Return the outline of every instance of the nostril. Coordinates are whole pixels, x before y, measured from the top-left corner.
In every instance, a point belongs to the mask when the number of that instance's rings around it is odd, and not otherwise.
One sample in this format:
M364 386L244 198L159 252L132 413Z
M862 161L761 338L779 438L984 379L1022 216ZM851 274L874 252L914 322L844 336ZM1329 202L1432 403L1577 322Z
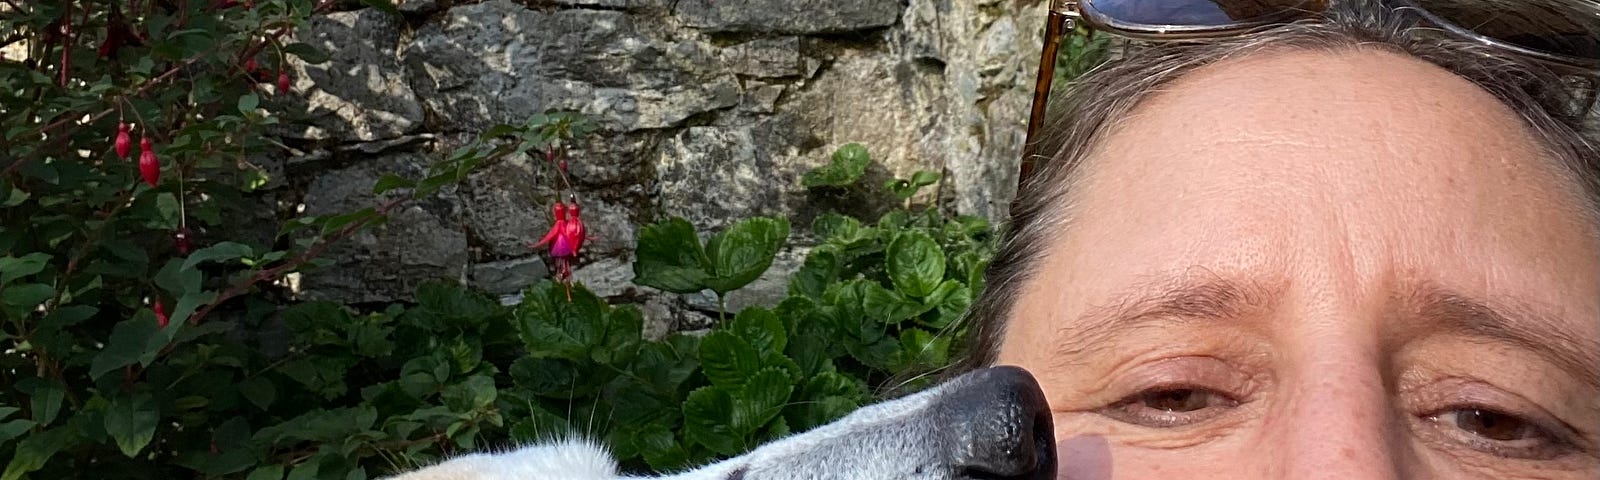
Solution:
M952 466L965 478L980 479L1046 479L1054 477L1056 460L1053 426L1048 407L1036 381L1024 370L1013 367L999 367L973 372L948 384L949 391L939 400L953 430Z

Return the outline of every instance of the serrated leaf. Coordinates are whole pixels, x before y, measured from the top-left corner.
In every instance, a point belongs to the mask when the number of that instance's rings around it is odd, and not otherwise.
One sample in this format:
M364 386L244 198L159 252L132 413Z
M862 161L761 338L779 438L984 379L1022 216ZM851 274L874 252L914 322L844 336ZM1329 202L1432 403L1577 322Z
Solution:
M730 425L731 430L737 435L746 436L753 434L769 422L781 412L793 390L793 384L790 375L782 369L774 367L768 367L757 372L746 381L739 393L734 399Z
M735 317L729 330L737 336L747 342L758 352L782 352L787 344L787 336L783 323L772 311L757 307L742 309Z
M734 405L733 397L723 387L709 386L695 390L688 395L683 405L685 440L702 445L719 454L731 456L741 453L745 448L744 439L732 431L730 426L733 415Z
M710 278L705 279L705 286L721 294L736 290L754 281L770 267L778 252L782 248L790 233L788 219L756 217L742 220L714 236L707 243L705 254L711 260L712 270Z
M130 458L134 458L153 438L159 419L159 414L154 403L148 394L141 394L132 398L120 397L113 399L105 414L105 430L116 442L120 450Z
M707 288L705 283L711 274L711 263L697 237L693 225L681 218L674 218L644 227L640 230L634 264L634 283L676 293L695 293Z
M918 231L904 231L895 237L887 251L886 265L888 276L897 290L911 297L920 298L928 296L943 280L946 263L944 252L928 234Z
M718 330L706 335L700 343L700 354L703 372L712 384L732 388L740 386L761 368L761 355L750 343L728 331Z
M859 180L864 174L870 161L870 157L865 147L857 143L852 143L842 146L834 152L828 164L806 172L802 178L802 185L807 188L824 187L844 187L852 184Z

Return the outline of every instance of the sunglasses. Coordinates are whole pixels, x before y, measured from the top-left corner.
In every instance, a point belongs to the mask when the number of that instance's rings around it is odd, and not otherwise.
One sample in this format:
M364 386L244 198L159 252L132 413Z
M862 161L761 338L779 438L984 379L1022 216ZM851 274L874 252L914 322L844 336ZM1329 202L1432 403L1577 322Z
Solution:
M1045 39L1026 136L1018 185L1032 175L1037 158L1034 153L1036 134L1043 124L1061 40L1081 27L1090 32L1105 32L1132 39L1162 41L1202 39L1234 36L1316 16L1325 11L1333 0L1051 0L1046 26ZM1387 0L1383 4L1418 14L1425 23L1444 33L1549 64L1556 70L1584 76L1600 75L1600 0Z

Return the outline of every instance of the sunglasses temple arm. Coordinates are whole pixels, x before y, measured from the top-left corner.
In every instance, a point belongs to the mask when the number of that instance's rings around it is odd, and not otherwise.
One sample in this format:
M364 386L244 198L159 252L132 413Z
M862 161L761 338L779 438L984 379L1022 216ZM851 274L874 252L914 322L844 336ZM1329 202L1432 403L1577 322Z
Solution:
M1019 187L1031 176L1035 168L1035 148L1036 134L1043 124L1054 72L1058 49L1068 23L1068 16L1051 7L1046 20L1043 50L1040 57L1038 73L1025 140L1018 178Z

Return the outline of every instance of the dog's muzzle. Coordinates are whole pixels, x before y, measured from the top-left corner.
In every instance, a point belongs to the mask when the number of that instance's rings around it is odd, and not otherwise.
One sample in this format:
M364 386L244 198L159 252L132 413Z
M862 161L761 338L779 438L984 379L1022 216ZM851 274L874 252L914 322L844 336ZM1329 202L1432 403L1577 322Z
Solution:
M1014 367L996 367L971 372L951 381L954 388L938 400L938 407L948 428L950 444L956 450L950 454L959 475L973 479L992 479L1041 480L1055 478L1057 464L1053 424L1046 399L1036 380L1023 369Z

